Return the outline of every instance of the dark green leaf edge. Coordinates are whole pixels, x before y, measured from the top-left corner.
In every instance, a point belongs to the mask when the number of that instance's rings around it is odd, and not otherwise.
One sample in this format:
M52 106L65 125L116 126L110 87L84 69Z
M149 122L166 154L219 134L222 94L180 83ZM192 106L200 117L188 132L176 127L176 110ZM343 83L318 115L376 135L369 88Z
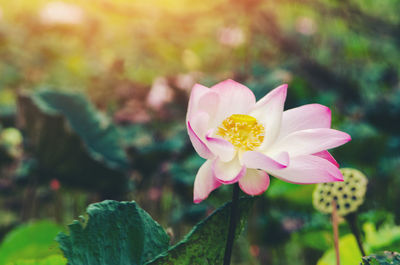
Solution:
M219 208L206 218L200 222L186 235L184 239L179 242L175 245L171 247L166 251L144 265L167 265L212 264L221 264L225 247L225 246L229 223L229 219L231 202L228 202ZM239 204L240 218L235 233L235 239L239 236L243 229L247 221L247 217L250 211L252 205L256 197L241 197ZM218 233L214 230L213 237L209 239L209 244L201 245L202 239L201 238L208 226L213 225L214 224L221 231ZM192 250L196 248L196 243L202 249L202 253ZM203 255L207 251L208 256ZM193 253L200 255L196 257Z
M359 264L362 265L400 265L400 253L389 251L385 251L382 253L376 254L372 254L368 256L362 258L362 263Z

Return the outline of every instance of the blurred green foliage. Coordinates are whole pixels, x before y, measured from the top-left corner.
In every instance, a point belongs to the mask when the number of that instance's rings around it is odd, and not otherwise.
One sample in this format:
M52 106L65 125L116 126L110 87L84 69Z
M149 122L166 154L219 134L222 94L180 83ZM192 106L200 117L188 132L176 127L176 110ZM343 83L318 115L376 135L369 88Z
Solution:
M346 264L357 264L361 261L362 256L357 246L356 240L353 235L350 235L350 234L340 238L339 243L339 247L340 257L341 263ZM333 248L326 252L322 258L318 261L317 265L332 265L336 264L336 260L335 251Z
M62 254L54 238L63 228L50 221L42 221L38 222L30 223L19 227L7 235L0 246L0 264L10 265L13 264L48 264L41 261L42 259L59 260L63 260L64 262L58 264L66 264L64 259L56 256Z
M370 253L376 253L381 252L388 249L399 249L400 236L399 232L400 226L393 226L393 224L387 223L377 231L375 225L368 222L364 224L363 229L365 233L365 238L364 245ZM339 241L341 260L342 264L358 264L362 257L360 252L358 249L355 237L352 235L346 235L341 237ZM332 265L336 264L335 250L331 247L323 256L318 262L317 265Z
M38 261L32 260L18 260L9 264L10 265L65 265L67 261L66 260L62 255L53 255L48 257L47 257Z

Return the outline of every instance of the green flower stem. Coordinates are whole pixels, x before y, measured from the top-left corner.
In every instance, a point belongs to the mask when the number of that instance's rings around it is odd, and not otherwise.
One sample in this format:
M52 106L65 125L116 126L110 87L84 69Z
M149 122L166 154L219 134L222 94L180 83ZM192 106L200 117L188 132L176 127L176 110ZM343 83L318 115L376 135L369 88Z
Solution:
M346 214L345 218L349 226L351 231L355 237L359 248L361 253L363 257L367 255L366 254L362 244L360 231L359 231L357 223L357 214L355 213L351 213L347 215Z
M339 265L340 265L340 260L339 241L339 237L338 220L337 205L335 200L333 200L332 203L332 222L334 239L334 243L336 258L336 264Z
M228 234L225 251L224 257L224 261L223 265L230 265L230 263L232 251L234 240L236 227L239 214L239 195L240 191L238 183L235 183L233 189L232 200L231 204L230 213L229 227Z

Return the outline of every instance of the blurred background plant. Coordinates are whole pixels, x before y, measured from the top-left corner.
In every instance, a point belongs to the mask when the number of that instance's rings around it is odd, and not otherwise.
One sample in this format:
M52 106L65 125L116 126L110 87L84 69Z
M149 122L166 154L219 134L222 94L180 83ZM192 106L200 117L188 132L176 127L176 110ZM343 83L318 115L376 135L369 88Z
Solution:
M180 240L193 225L230 198L229 186L212 193L208 200L198 205L192 204L192 190L195 174L202 162L189 143L184 124L188 94L194 82L210 85L227 78L232 78L249 86L258 98L281 83L289 83L289 90L286 108L317 102L331 107L333 114L333 127L349 133L354 140L333 152L340 165L358 168L368 176L368 188L364 204L358 209L368 252L385 250L400 251L400 208L394 203L400 201L399 185L400 157L400 16L400 6L396 0L367 1L363 0L288 0L270 1L248 0L212 0L197 1L183 0L115 1L105 0L79 1L15 0L0 2L0 240L0 258L10 251L6 234L18 225L36 226L30 222L46 219L64 226L84 213L88 204L106 199L134 200L173 235L172 242ZM329 217L315 211L312 205L313 185L297 186L273 179L270 188L257 202L251 214L246 231L240 239L233 260L234 264L294 264L305 265L328 262L333 244ZM343 226L339 230L351 257L358 248L347 227ZM58 252L32 251L25 259L53 259L63 264ZM52 238L55 224L52 229L42 229ZM48 250L50 243L36 244ZM361 255L354 260L361 262Z

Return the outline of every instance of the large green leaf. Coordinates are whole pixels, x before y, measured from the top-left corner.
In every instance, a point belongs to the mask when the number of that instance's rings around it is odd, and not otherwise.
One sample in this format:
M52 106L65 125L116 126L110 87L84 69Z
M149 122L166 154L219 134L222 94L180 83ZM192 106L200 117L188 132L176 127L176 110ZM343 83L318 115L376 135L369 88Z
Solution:
M198 265L215 264L222 264L223 255L224 253L227 235L229 220L231 203L226 203L207 218L196 225L186 237L180 242L172 247L166 252L162 254L154 260L145 265L190 265L194 264ZM239 205L240 213L240 220L236 232L236 236L238 236L242 230L246 222L248 214L254 199L252 198L242 198Z
M64 183L101 192L110 198L126 190L126 179L124 172L128 166L127 156L119 141L119 131L95 110L93 106L83 95L62 92L48 91L41 91L30 96L20 95L19 102L21 124L28 137L30 149L38 160L39 174L42 178L58 178Z
M158 223L153 220L149 215L134 202L120 202L107 200L102 202L90 205L87 210L89 218L85 226L78 221L74 221L69 227L70 231L70 235L60 233L57 238L61 248L70 265L106 265L119 264L140 265L153 258L167 249L169 244L169 237Z
M10 232L3 241L0 247L0 264L6 264L9 262L22 259L39 260L51 255L58 254L60 252L54 239L58 233L62 230L62 228L50 221L42 221L28 224L19 227Z
M127 166L127 159L124 151L118 142L118 134L113 126L95 110L94 106L81 94L75 94L50 91L43 91L34 94L32 98L37 107L42 111L50 115L63 115L74 132L80 136L88 150L94 159L98 160L107 164L111 167L119 168Z

